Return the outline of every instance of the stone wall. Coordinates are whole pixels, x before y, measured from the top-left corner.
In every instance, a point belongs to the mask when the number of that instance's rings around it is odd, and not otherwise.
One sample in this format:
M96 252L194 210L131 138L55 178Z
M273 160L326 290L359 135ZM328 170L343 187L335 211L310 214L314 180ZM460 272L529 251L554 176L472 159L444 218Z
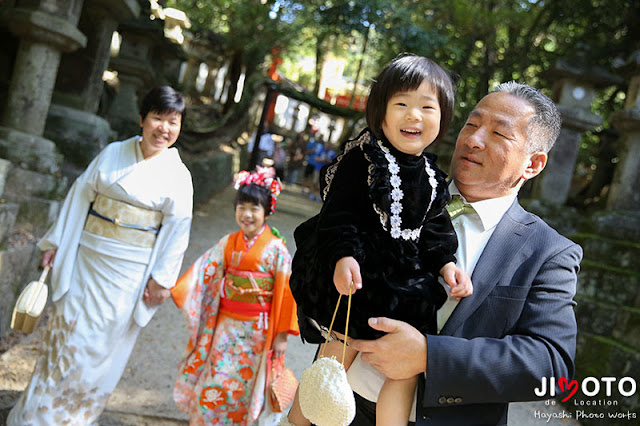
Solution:
M610 397L604 389L593 397L588 397L579 392L574 396L572 410L577 408L595 416L611 413L633 413L640 417L640 391L629 397L619 394L618 381L627 376L638 382L640 369L640 261L640 224L634 214L604 212L595 216L584 224L581 231L572 237L583 247L585 253L579 276L576 313L578 324L578 341L576 361L576 378L581 385L590 376L600 381L603 376L616 378ZM582 419L585 425L602 425L602 418L595 417L591 419ZM582 402L594 402L600 405L578 405ZM630 424L629 419L621 419L619 424ZM617 424L615 420L607 419L605 424Z

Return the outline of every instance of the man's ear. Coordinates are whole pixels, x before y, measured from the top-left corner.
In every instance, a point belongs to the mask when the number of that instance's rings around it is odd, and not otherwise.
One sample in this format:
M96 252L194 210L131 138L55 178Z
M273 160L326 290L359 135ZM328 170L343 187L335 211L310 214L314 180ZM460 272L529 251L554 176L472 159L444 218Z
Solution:
M140 114L139 117L139 124L141 128L144 127L143 120L142 116Z
M528 163L524 171L523 176L526 180L528 180L536 176L543 170L546 165L548 158L548 154L544 152L540 151L532 154L529 158Z

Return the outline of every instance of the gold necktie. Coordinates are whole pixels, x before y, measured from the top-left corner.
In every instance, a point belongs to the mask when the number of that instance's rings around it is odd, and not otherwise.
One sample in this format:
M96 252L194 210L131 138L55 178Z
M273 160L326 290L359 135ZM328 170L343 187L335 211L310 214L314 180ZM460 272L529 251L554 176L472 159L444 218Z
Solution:
M453 195L452 201L445 207L449 213L450 217L452 220L462 214L475 213L475 209L469 204L467 204L463 201L461 196L456 194L457 195Z

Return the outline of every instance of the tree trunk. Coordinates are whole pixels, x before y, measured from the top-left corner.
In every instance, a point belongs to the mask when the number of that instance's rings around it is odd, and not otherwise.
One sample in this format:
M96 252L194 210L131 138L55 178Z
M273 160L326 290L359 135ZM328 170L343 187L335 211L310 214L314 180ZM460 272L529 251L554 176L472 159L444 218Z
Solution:
M237 89L238 85L238 81L241 75L242 69L242 62L243 52L239 50L233 52L228 74L229 76L229 86L227 94L227 98L225 104L223 108L223 114L227 113L231 109L235 103L234 99Z
M348 106L349 108L353 107L355 100L356 92L360 77L366 53L370 30L370 27L367 27L364 35L364 39L362 48L361 55L358 65L356 76L353 89L350 98Z
M324 51L322 47L325 36L320 34L316 38L316 50L315 77L314 88L313 92L317 97L319 94L320 82L322 75L322 68L324 55Z

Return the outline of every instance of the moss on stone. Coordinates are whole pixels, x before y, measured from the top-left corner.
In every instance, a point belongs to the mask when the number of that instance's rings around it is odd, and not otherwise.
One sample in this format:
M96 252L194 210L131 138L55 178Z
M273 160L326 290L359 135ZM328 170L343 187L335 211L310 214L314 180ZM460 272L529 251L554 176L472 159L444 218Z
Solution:
M581 262L581 268L590 268L597 269L621 275L633 277L640 277L640 273L629 269L616 267L605 264L588 259L583 259Z
M582 342L576 354L576 372L577 376L582 377L597 376L601 375L603 371L608 371L609 367L612 345L605 343L607 341L599 339L598 336L585 332L581 332L582 338Z
M587 233L576 233L572 235L572 239L578 242L583 241L588 239L601 241L623 247L640 250L640 243L628 240L624 240L608 238L597 234Z
M596 341L602 344L607 345L617 348L625 352L637 355L638 351L631 347L615 339L602 336L592 335L591 337Z

